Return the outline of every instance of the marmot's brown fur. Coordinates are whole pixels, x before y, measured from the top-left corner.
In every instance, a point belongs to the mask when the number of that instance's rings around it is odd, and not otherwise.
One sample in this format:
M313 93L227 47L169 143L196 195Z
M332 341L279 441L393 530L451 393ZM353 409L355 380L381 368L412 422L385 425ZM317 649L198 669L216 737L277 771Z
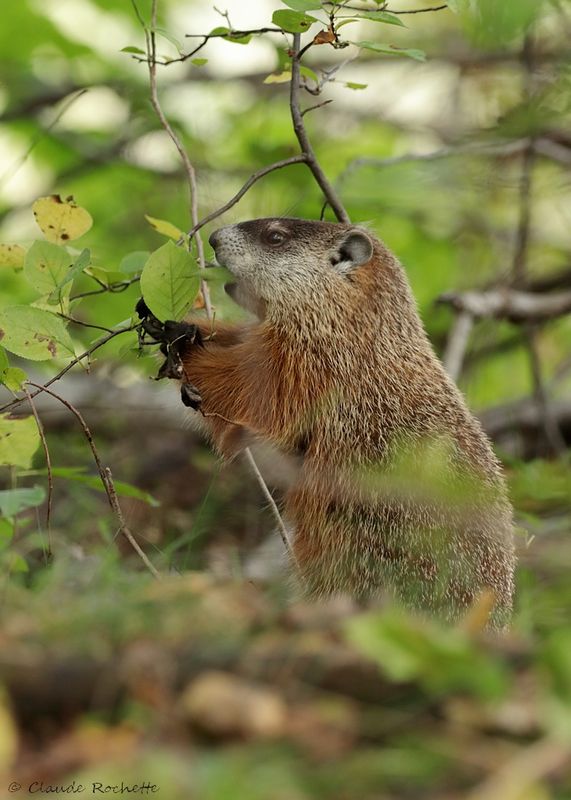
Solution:
M236 276L235 298L258 315L257 323L234 326L215 324L215 336L208 341L209 326L204 324L205 347L190 347L184 357L185 380L199 391L215 445L224 456L238 451L253 436L300 457L299 477L286 496L285 515L293 530L295 555L306 585L317 594L347 592L363 598L388 590L408 604L451 619L458 618L485 588L492 589L496 602L491 625L504 626L511 610L514 565L512 517L499 464L484 433L434 353L423 328L404 271L387 247L365 230L354 226L286 218L255 220L219 229L210 238L218 260Z

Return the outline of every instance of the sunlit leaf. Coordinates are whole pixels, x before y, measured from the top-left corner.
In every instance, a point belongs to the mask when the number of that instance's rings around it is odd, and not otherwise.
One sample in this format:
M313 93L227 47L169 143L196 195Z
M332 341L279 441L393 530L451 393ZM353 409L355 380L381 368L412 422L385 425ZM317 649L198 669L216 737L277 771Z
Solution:
M15 393L21 390L24 382L27 380L27 375L22 369L15 367L9 367L0 372L0 383L6 386L7 389Z
M183 232L170 222L163 220L154 218L148 215L144 215L146 219L157 232L172 239L177 240L184 236Z
M274 12L272 18L272 22L286 32L299 33L307 31L316 20L316 18L300 12L285 10L279 10Z
M33 416L25 417L9 417L5 415L0 415L0 464L16 466L26 469L30 467L34 455L40 444L40 438L36 421Z
M291 71L286 70L278 73L273 73L267 76L264 80L264 84L279 84L289 82L291 79Z
M47 197L42 197L35 201L32 207L36 222L48 240L56 244L77 239L87 232L92 226L93 221L90 215L86 210L75 203L72 196L63 201L59 195L52 195Z
M2 243L0 246L0 267L8 267L14 269L19 269L23 268L26 252L24 248L17 244L12 244Z
M11 306L0 311L0 341L6 349L22 357L32 360L47 360L52 358L75 357L73 343L62 319L54 314L42 309L25 306Z

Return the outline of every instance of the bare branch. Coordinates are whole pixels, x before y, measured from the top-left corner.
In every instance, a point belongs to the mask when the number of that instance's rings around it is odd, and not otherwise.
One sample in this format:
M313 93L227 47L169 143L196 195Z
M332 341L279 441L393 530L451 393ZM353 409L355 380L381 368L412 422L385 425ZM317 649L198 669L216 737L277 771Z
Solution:
M272 172L294 164L306 163L307 159L304 153L300 155L291 157L267 166L252 174L237 193L226 203L218 209L202 218L189 232L189 236L193 236L196 232L210 222L223 214L239 202L240 200L247 192L259 179Z
M161 107L158 94L156 67L156 46L155 31L157 20L157 10L158 0L152 0L151 13L151 30L144 28L147 47L148 65L151 95L151 102L157 116L163 128L175 146L183 163L187 178L190 199L191 221L194 227L198 221L198 195L195 170L181 141L168 120ZM205 281L201 280L201 290L208 316L212 316L212 308L209 289ZM198 261L201 269L205 268L204 246L200 235L196 234L194 238L197 247Z
M516 323L535 323L550 320L571 312L571 290L548 294L537 294L501 287L486 291L448 292L438 297L438 302L451 305L455 310L469 314L475 318L489 318L506 319Z
M111 475L111 471L103 466L91 432L84 418L77 408L64 398L45 387L28 380L29 385L33 386L39 390L45 392L68 408L74 415L79 422L90 447L111 507L119 520L119 531L129 542L141 558L147 568L156 579L161 576L134 539L126 524L121 511L113 481Z
M34 398L48 387L59 380L70 370L84 359L90 357L94 352L117 336L135 330L137 326L131 324L131 326L113 331L92 344L89 349L73 359L58 373L46 382L43 386L39 386L36 392L30 394L30 398ZM18 398L5 405L0 408L0 413L10 410L24 402L28 398Z
M445 353L442 360L445 368L448 373L453 380L457 381L461 373L463 363L468 344L470 334L474 324L474 318L471 313L463 310L457 316L449 335Z
M290 108L293 127L302 152L306 157L306 162L335 215L340 222L349 223L350 219L334 188L325 175L317 159L304 125L299 99L300 77L300 59L311 43L300 49L301 39L300 34L295 33L293 39L292 71L290 89Z

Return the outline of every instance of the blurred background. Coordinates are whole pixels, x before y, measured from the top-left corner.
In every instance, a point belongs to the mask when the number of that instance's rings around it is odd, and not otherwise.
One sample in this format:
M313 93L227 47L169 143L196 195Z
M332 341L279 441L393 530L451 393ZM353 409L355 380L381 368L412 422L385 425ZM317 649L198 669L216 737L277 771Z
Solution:
M10 705L0 706L0 770L16 763L27 780L70 781L79 769L120 781L117 753L130 763L124 778L134 784L147 765L164 798L450 798L518 800L571 797L569 750L571 687L571 538L571 104L571 4L566 0L462 0L439 3L393 0L399 24L360 20L339 30L342 40L375 42L394 52L316 45L306 54L302 107L321 105L303 117L319 160L354 222L364 222L392 248L405 266L430 338L485 426L506 469L516 513L520 561L513 637L499 646L419 630L408 617L356 618L343 606L319 611L287 605L283 586L261 592L243 580L243 562L272 530L274 520L255 480L240 460L223 466L190 427L173 387L151 382L157 363L137 353L136 338L117 338L95 355L89 375L77 367L57 386L81 410L113 475L148 495L122 501L128 524L157 567L180 578L174 589L153 587L127 545L115 546L115 528L75 418L53 400L37 398L54 466L68 471L55 480L52 520L53 564L45 565L45 505L20 517L9 551L18 555L1 579L0 674L9 690ZM151 108L143 32L131 3L114 0L20 0L3 8L0 30L0 242L28 245L39 235L30 206L38 196L73 195L95 220L81 241L101 268L118 274L128 253L150 252L163 243L144 215L169 220L183 230L191 228L186 180L178 154ZM228 0L217 10L204 0L160 0L157 50L167 64L158 68L160 102L196 166L201 217L223 205L257 169L299 153L290 118L283 60L292 35L267 32L242 43L213 38L190 60L179 59L221 24L242 32L271 26L280 2ZM307 167L299 164L263 177L230 211L204 229L204 240L219 225L265 215L319 218L324 201ZM141 293L136 282L125 290L86 297L74 312L81 321L108 327L129 319ZM20 271L0 265L0 307L31 302L35 295ZM259 464L277 498L284 478L262 451ZM31 364L13 359L42 383L65 364ZM214 285L213 300L221 319L240 314ZM19 485L46 480L41 451L33 474L18 476ZM94 332L79 326L71 331L80 350L94 339ZM210 719L212 707L229 708L230 722ZM15 474L3 467L2 488L14 486ZM73 290L84 293L94 286L84 275ZM346 6L379 10L380 4L355 1ZM141 0L138 11L148 21L151 2ZM325 27L316 23L304 41Z

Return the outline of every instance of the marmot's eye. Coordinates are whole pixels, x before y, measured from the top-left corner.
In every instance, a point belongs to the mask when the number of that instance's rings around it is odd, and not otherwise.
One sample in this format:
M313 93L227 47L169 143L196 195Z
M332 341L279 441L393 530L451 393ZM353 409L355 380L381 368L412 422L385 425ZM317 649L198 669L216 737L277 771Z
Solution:
M285 234L277 230L276 230L266 232L265 237L264 237L267 243L272 245L277 246L281 245L285 240Z

